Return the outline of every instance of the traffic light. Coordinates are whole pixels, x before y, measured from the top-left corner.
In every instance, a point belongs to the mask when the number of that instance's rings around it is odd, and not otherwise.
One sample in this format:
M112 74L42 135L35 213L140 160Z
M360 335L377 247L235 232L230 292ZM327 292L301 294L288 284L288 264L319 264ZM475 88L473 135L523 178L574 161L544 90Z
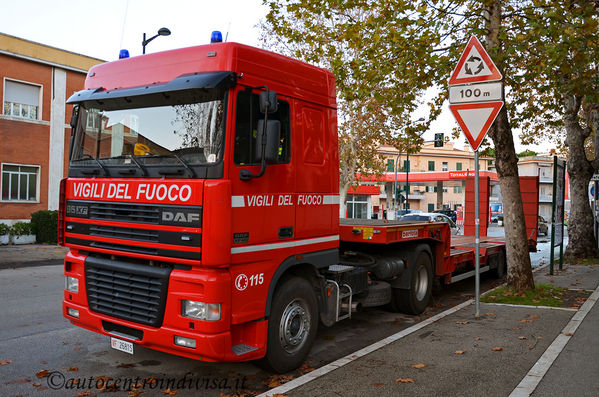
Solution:
M442 133L435 133L434 143L434 147L443 147L444 143L444 134Z

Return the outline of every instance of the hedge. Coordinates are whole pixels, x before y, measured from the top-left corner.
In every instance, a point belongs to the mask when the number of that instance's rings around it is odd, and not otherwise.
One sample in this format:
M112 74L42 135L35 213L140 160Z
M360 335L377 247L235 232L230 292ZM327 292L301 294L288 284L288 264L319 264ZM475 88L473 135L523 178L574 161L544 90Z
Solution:
M14 236L20 236L33 234L32 230L32 226L30 223L26 222L17 222L10 227L10 234Z
M31 214L32 233L36 235L36 241L39 243L50 243L57 244L58 211L38 211Z

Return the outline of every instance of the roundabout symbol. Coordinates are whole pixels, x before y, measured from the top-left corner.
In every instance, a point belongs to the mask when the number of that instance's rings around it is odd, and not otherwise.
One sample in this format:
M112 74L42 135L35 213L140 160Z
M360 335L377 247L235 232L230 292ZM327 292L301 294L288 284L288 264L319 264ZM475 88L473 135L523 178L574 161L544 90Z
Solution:
M481 58L480 58L476 56L470 56L470 57L467 61L464 66L465 72L465 74L470 75L475 75L479 74L483 69L484 71L484 63ZM473 66L475 70L473 72L473 68L470 67Z

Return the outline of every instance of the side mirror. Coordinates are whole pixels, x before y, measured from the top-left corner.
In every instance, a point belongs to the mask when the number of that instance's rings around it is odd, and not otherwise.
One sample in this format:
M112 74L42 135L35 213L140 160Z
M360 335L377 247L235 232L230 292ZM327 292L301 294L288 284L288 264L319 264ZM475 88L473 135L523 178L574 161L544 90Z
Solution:
M276 163L279 156L280 134L280 120L268 120L266 126L266 136L262 133L264 130L264 120L258 120L257 131L258 131L256 143L256 161L260 161L262 160L260 155L263 139L266 139L265 158L268 163Z
M75 129L77 125L78 116L79 112L79 105L75 105L73 108L72 116L70 122L70 124L71 128Z
M260 112L264 114L269 113L275 113L278 109L278 105L277 92L268 90L270 91L264 91L259 94L259 104Z

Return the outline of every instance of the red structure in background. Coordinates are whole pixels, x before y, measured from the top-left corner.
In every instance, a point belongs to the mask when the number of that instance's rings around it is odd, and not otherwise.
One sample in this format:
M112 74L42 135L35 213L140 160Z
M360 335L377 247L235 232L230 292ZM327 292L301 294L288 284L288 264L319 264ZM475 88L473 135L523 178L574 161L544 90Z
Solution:
M480 176L479 181L479 212L480 228L479 230L480 236L487 236L487 231L489 216L490 177L486 176ZM464 228L464 235L475 236L475 203L474 176L468 176L466 182Z
M520 176L520 185L528 242L531 251L536 251L538 227L539 183L539 176ZM487 236L487 230L489 219L490 178L487 176L481 176L479 180L479 210L480 228L479 232L481 237ZM468 176L466 183L465 201L464 232L464 236L474 236L475 232L474 199L474 177Z

